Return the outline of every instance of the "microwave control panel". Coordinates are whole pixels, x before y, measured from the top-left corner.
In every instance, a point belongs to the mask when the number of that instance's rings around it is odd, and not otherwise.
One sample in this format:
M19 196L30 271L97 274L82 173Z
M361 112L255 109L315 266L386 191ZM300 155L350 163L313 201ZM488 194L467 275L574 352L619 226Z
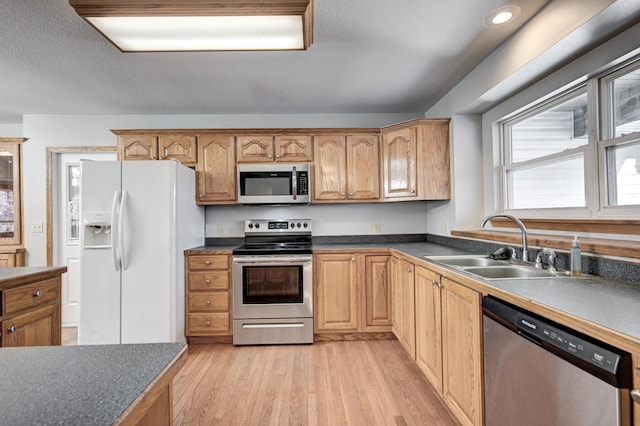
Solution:
M301 172L296 172L297 176L298 187L297 191L297 195L309 195L309 175L307 171L303 171Z

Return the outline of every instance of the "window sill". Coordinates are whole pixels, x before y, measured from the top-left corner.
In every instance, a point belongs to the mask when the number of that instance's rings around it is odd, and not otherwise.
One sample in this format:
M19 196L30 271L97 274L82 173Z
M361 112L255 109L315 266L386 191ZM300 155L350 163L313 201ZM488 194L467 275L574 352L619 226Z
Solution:
M519 218L525 225L529 229L533 229L553 231L580 232L591 233L614 234L624 234L633 235L637 234L640 227L640 220L630 219L527 219ZM505 228L517 228L516 224L511 220L504 218L495 218L490 220L494 227Z
M609 239L591 238L580 238L580 245L583 253L621 257L633 259L640 259L640 241L618 240ZM482 229L484 230L461 231L457 230L452 231L451 235L461 237L501 242L509 244L522 245L522 240L521 233L508 232ZM569 251L571 247L572 236L567 236L536 234L527 233L529 246L552 248ZM525 225L529 228L529 224L525 221ZM589 232L595 232L591 227ZM574 232L578 229L570 229ZM639 222L637 221L625 221L628 222ZM504 225L500 223L501 228ZM566 226L563 230L567 230Z

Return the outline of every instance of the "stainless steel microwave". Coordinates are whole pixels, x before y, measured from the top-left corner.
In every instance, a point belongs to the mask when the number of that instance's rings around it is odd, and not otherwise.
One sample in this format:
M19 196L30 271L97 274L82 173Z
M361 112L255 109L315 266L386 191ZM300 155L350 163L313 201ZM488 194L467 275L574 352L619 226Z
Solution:
M309 204L311 183L310 168L309 164L293 164L272 163L268 164L241 164L237 165L238 200L238 204Z

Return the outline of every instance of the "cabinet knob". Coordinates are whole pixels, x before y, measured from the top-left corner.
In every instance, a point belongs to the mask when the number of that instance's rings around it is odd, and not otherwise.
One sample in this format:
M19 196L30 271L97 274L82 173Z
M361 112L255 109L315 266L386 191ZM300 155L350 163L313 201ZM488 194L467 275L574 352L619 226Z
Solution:
M414 190L413 188L410 192L411 194L415 194L416 192L415 188Z
M635 389L631 391L630 394L632 398L635 403L640 403L640 390Z
M13 326L7 328L8 332L13 333L17 331L17 328L14 324Z
M206 279L205 282L206 285L208 285L212 282L208 279Z
M354 196L354 192L350 192L349 195L350 197Z
M33 297L34 297L38 298L42 296L42 292L39 290L37 290L33 292Z
M411 273L412 271L411 267L410 269L409 267L407 270L407 273Z
M354 258L353 256L351 259L352 262L355 262L356 260L355 256Z
M203 195L201 194L199 194L199 198L202 199L203 197Z
M209 326L211 325L211 321L206 321L206 325Z
M206 304L209 305L211 304L211 301L210 300L206 300Z
M345 195L346 197L346 193L342 192L340 192L340 196L344 197Z
M208 259L206 262L205 260L205 265L210 265L211 263Z

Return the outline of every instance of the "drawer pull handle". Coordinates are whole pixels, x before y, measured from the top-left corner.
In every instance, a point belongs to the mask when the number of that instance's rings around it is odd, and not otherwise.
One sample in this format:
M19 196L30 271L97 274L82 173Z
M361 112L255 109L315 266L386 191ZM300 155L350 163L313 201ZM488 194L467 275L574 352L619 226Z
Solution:
M33 296L37 298L41 297L42 296L42 292L39 290L37 290L33 292Z
M630 392L632 398L635 403L640 403L640 390L635 389Z
M8 332L13 333L17 331L17 328L14 324L13 326L7 328Z

